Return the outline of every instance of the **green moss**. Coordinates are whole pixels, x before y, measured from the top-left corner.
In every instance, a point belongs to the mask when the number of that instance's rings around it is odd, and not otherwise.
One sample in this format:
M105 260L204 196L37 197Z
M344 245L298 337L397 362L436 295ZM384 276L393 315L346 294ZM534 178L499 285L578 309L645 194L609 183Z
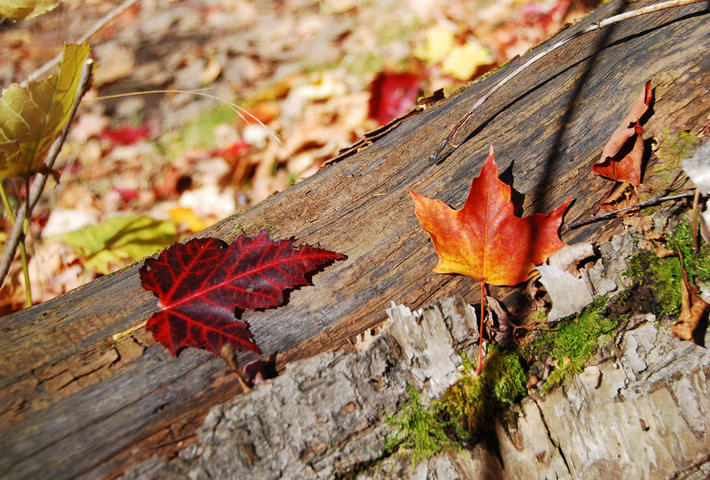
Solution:
M629 268L624 275L635 280L638 286L647 287L653 292L657 305L654 313L658 316L666 316L675 317L680 313L682 299L681 280L681 264L678 255L660 258L654 250L645 250L640 252L629 261ZM693 282L697 281L706 282L710 280L710 248L705 242L701 242L698 254L694 254L692 225L685 219L673 232L666 242L666 247L674 252L680 248L689 279Z
M680 263L677 257L659 258L654 251L641 251L631 262L626 275L632 276L654 296L650 304L636 289L620 294L610 303L603 297L598 299L577 317L564 320L552 329L541 331L536 339L518 352L504 351L495 346L490 348L481 375L477 377L472 374L474 362L462 355L464 375L445 392L440 401L428 408L422 406L418 393L410 386L410 400L397 418L389 419L397 428L397 434L387 442L385 456L402 449L406 449L414 464L441 451L459 449L461 445L479 441L491 430L495 420L527 394L525 365L530 365L531 373L540 376L534 369L539 368L549 358L553 359L555 367L548 377L543 392L563 383L584 370L586 362L598 351L600 344L610 343L614 332L627 321L630 310L635 312L638 305L649 306L665 313L679 312L680 306ZM674 231L667 242L668 248L676 249L676 241L682 251L689 276L702 281L710 281L710 247L703 245L699 255L693 254L692 227L685 221Z
M573 376L583 372L587 359L579 357L572 360L563 360L561 364L551 372L546 380L542 389L542 393L546 393L556 386L560 386L573 377Z
M535 312L531 315L531 319L536 323L543 323L547 320L548 316L548 312L546 308L538 307Z
M456 450L461 448L459 443L449 438L446 433L447 424L443 422L433 413L422 405L419 394L413 386L408 385L409 401L401 411L400 416L388 418L388 424L396 426L396 434L385 441L385 457L390 455L401 449L406 449L413 466L421 460L432 456L444 450Z
M661 136L656 154L660 161L658 166L652 171L655 173L671 170L679 166L681 161L688 158L693 148L697 141L695 134L689 131L680 131L674 137L670 133L670 127L666 127Z
M560 361L565 358L575 358L582 357L587 358L592 354L598 338L602 333L606 333L617 326L603 316L605 301L603 298L596 300L591 306L584 310L579 317L563 321L554 329L543 331L533 347L536 357L546 354Z
M603 334L611 332L617 326L617 322L607 318L603 314L605 306L605 299L601 298L593 303L591 307L584 310L577 321L572 322L562 325L551 340L552 347L548 354L559 360L566 358L573 360L579 358L588 358L596 352L599 337Z
M518 354L492 347L487 355L481 376L476 377L470 373L473 369L473 364L463 355L464 365L468 364L470 368L459 380L449 387L438 403L433 403L429 410L423 406L418 392L412 387L408 387L410 399L397 417L390 417L387 422L396 427L396 434L387 440L385 446L385 457L403 449L411 459L413 465L442 451L460 449L462 441L469 442L479 440L483 434L491 430L494 423L494 417L507 407L521 399L526 393L526 377Z
M581 313L578 318L564 320L554 329L543 331L527 351L530 361L551 357L557 366L551 373L547 380L543 391L547 391L555 385L559 385L584 369L585 362L597 352L600 337L613 332L619 323L617 319L608 318L605 314L606 306L606 299L601 297Z
M478 433L485 431L487 419L493 409L492 397L489 393L485 382L478 378L468 374L463 376L455 383L448 388L441 400L439 407L442 412L447 412L447 417L455 420L452 425L457 437L468 440L474 439Z
M696 255L693 251L694 245L693 239L692 226L690 222L686 220L679 225L672 234L672 237L679 246L683 256L686 270L690 278L703 282L710 281L710 246L705 242L701 240L699 243L700 250ZM675 247L675 243L670 242L666 245L670 248Z
M675 179L677 174L680 170L682 161L690 156L697 141L696 135L689 131L681 131L674 135L670 135L670 127L667 127L663 132L658 140L658 147L656 154L658 161L650 173L655 174L663 173L664 177L658 177L657 181L661 184L657 188L664 190L668 188L672 188L671 183Z
M519 356L516 352L504 351L493 346L488 353L480 376L464 375L445 392L438 406L441 417L451 419L457 438L468 441L476 441L492 427L494 416L526 395L526 377Z
M629 261L629 270L624 274L628 277L638 279L638 286L651 287L658 305L655 313L659 316L668 315L673 316L679 313L681 305L680 272L680 263L677 257L659 258L655 251L642 251Z

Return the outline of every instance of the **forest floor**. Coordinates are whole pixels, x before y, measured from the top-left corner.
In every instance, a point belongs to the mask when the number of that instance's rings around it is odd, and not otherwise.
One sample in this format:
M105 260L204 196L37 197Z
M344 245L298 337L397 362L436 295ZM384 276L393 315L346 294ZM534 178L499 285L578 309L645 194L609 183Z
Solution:
M244 0L162 1L142 0L134 4L88 40L97 65L91 90L85 97L58 162L58 176L48 184L30 225L28 244L32 296L35 304L50 299L196 232L225 217L242 210L318 171L324 162L363 137L365 133L413 109L418 98L443 88L447 94L525 51L597 6L572 0L430 1L398 0L375 2L294 0L254 2ZM66 1L53 11L29 21L0 23L0 85L22 82L121 3L116 1ZM18 255L0 292L0 315L25 307L26 288ZM4 179L13 207L25 193L22 180ZM0 249L11 231L8 215L3 211L0 220Z

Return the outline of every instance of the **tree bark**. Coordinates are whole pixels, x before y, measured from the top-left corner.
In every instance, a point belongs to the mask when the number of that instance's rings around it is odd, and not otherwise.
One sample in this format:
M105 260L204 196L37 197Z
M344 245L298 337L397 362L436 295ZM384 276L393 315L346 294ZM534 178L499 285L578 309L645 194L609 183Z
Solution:
M474 310L459 297L439 299L417 316L401 305L387 310L393 322L360 354L326 353L290 364L287 373L211 411L199 432L200 442L192 445L171 460L158 456L134 466L121 480L244 479L358 478L371 480L431 478L446 479L597 479L605 477L627 479L705 478L710 471L710 433L708 427L710 355L705 348L672 337L669 325L659 325L652 314L635 315L610 348L617 352L599 363L589 380L580 374L565 389L559 388L544 396L524 399L516 425L507 428L497 421L492 439L471 449L449 450L414 464L406 450L385 457L385 440L396 437L398 428L386 420L396 415L408 398L408 383L430 398L437 398L460 377L461 352L474 355L477 324Z
M198 234L231 241L244 230L250 236L269 226L275 238L293 238L347 254L349 260L335 264L313 277L314 285L291 292L283 308L242 314L266 356L275 356L279 369L292 360L351 345L349 339L385 320L385 309L392 300L415 309L443 296L461 295L467 303L478 302L478 290L469 278L432 274L437 255L415 217L407 188L459 207L464 201L472 176L477 175L492 143L503 179L512 183L520 213L546 212L571 195L575 200L564 217L567 223L593 212L610 183L590 172L606 141L633 105L645 81L651 79L655 92L653 114L645 127L645 138L661 135L665 128L693 130L697 134L709 131L710 29L707 4L697 4L637 17L572 41L503 86L471 119L441 163L433 164L427 159L473 102L528 56L522 57L449 99L408 118L360 150L336 162L314 176ZM140 324L156 310L156 297L140 288L137 265L98 280L48 302L0 319L0 452L0 478L113 478L136 461L164 452L173 452L196 440L195 432L208 410L240 393L223 362L206 352L187 350L174 359L142 329L115 343L110 336ZM612 1L558 35L564 37L613 14L649 3ZM607 236L619 228L616 222L590 225L562 234L568 243ZM512 289L493 289L493 293L514 308L519 295ZM240 354L240 363L255 358L249 354ZM644 173L651 178L653 158Z

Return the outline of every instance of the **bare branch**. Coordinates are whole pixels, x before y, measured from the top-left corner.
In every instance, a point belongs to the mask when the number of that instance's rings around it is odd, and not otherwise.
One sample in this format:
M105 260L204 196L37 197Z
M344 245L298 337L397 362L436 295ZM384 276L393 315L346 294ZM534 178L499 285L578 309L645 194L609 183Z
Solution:
M72 122L82 98L90 86L93 64L93 60L89 59L85 63L82 69L80 82L71 108L68 122L57 139L53 143L47 155L45 165L45 171L37 176L27 197L18 210L13 230L7 242L0 266L0 286L4 280L9 270L10 265L13 259L18 245L25 235L23 218L28 207L30 213L36 205L43 191L51 171L65 140Z
M692 197L695 195L695 191L662 197L657 196L645 201L623 208L605 213L604 214L584 219L580 219L569 224L566 229L568 230L599 221L616 217L619 213L668 201Z

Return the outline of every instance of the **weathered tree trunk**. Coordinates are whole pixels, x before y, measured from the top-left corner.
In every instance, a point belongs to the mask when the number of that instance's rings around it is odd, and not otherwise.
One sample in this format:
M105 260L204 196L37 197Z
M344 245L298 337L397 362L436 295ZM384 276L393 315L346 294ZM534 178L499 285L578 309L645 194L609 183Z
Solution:
M461 299L444 298L431 304L419 318L401 306L389 309L393 322L363 353L346 355L330 352L290 364L285 374L211 411L198 434L201 440L170 461L160 455L133 467L121 480L235 479L324 479L354 477L371 480L431 478L444 479L629 479L706 478L710 471L709 393L710 355L704 347L672 338L668 325L659 328L653 315L639 315L631 320L632 328L617 337L618 355L597 365L600 376L590 382L578 377L564 390L559 388L541 399L524 399L516 427L507 429L497 422L495 430L497 452L478 444L474 449L444 452L413 465L406 451L384 458L386 439L397 435L396 427L386 421L408 400L407 383L436 399L460 376L461 350L473 354L476 326L475 311Z
M610 184L590 172L606 141L634 102L646 80L651 79L655 90L654 112L645 128L647 137L657 136L667 127L707 132L710 107L710 25L706 3L644 15L571 41L501 88L476 114L455 141L462 144L440 164L430 164L428 157L472 103L526 57L517 60L450 99L408 119L370 145L244 213L231 217L200 233L230 242L244 229L250 235L269 225L275 238L292 237L349 255L347 261L337 263L313 277L314 286L292 292L285 307L243 315L265 355L275 355L279 369L289 361L347 345L351 337L383 321L390 300L416 309L441 296L460 295L468 302L476 302L478 290L469 278L431 274L437 256L415 217L407 188L460 206L492 143L502 175L524 196L524 214L551 209L571 195L575 198L565 217L566 223L591 213ZM0 319L0 478L112 478L138 460L163 452L174 452L195 439L195 431L210 407L226 401L239 392L222 361L205 352L189 350L174 359L142 330L114 344L109 337L145 321L156 308L156 297L140 288L136 266L98 280L54 300ZM566 36L611 14L648 4L613 1L559 35ZM569 243L602 236L615 229L615 223L590 225L562 235ZM515 304L515 293L493 289L497 296ZM254 357L244 353L240 362Z

